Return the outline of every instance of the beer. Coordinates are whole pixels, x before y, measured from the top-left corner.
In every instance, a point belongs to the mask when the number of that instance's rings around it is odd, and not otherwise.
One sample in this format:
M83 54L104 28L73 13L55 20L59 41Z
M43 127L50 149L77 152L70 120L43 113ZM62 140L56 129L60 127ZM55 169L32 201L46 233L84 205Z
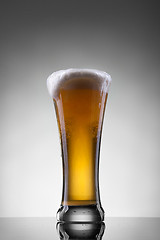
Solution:
M108 94L109 81L106 77L106 75L101 76L101 75L98 71L99 75L95 74L94 70L70 70L69 74L64 73L64 76L56 83L52 84L52 96L55 106L59 130L61 142L63 169L63 179L62 206L92 206L97 204L101 207L100 201L98 173L99 169L99 159L101 135L104 113L106 103ZM55 77L51 79L55 80Z

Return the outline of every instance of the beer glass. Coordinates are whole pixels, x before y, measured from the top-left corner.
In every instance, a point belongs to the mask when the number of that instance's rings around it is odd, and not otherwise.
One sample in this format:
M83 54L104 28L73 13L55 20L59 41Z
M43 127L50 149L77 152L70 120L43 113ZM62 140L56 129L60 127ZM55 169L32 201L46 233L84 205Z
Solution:
M60 208L57 213L57 220L64 222L100 222L104 220L104 211L101 205L99 189L99 161L101 137L104 114L111 79L110 75L105 72L93 69L68 69L58 71L49 76L47 80L47 86L54 103L56 112L57 119L61 142L63 173L63 183L62 200Z

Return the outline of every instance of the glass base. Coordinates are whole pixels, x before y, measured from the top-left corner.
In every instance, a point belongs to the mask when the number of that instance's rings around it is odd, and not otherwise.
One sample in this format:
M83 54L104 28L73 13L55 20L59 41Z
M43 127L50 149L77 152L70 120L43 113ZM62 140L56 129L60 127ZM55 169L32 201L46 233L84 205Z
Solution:
M102 207L97 204L93 205L88 205L70 206L61 206L57 213L57 221L62 222L100 222L104 221L104 211Z
M104 222L96 223L62 223L58 222L56 228L57 226L57 229L60 239L73 239L71 240L78 239L89 239L93 240L94 239L98 239L98 240L102 239L103 234L105 229L105 225Z

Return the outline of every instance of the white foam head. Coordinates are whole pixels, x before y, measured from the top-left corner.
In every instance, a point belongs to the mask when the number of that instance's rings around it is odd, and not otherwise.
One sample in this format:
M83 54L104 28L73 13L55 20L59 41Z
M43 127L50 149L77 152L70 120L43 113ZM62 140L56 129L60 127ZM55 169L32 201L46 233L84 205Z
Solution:
M68 69L64 70L60 70L53 73L48 77L47 82L47 86L50 96L55 99L58 97L59 93L59 91L64 84L65 83L70 80L82 79L88 78L93 81L97 81L96 82L100 91L108 92L111 81L111 77L108 73L94 69Z

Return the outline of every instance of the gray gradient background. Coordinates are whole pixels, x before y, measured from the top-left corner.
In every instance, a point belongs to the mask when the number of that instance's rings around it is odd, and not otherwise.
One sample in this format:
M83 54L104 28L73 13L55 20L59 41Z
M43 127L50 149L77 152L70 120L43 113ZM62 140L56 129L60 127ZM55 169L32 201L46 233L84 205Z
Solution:
M107 216L154 217L160 217L160 152L159 148L160 136L160 110L159 106L160 100L160 92L159 42L160 42L158 1L114 1L49 1L1 1L0 26L1 31L0 46L0 110L1 114L0 135L0 217L54 216L60 204L62 187L62 173L60 144L55 114L53 110L52 101L48 94L46 86L46 79L51 72L58 70L72 67L89 68L95 68L107 71L112 77L113 81L110 89L103 130L100 161L100 180L101 200Z

